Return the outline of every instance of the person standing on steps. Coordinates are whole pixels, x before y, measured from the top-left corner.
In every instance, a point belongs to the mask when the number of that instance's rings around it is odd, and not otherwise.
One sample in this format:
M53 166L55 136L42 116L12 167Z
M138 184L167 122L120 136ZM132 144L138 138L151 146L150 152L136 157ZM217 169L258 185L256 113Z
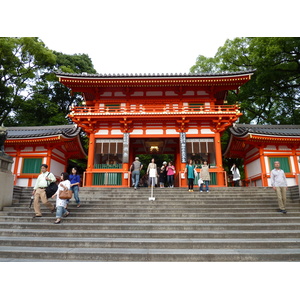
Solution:
M143 166L139 160L139 157L135 157L135 161L133 163L131 167L132 175L132 182L135 190L137 189L140 179L140 171L142 170Z
M74 195L75 200L77 204L77 208L81 207L80 206L79 191L80 179L80 175L77 174L78 171L76 167L73 167L72 169L72 173L73 174L69 175L69 179L71 184L71 189Z
M155 185L155 180L157 176L157 166L154 161L154 158L152 158L151 160L151 164L150 162L147 169L147 173L149 177L149 183L148 187L150 188L152 183L153 188Z
M240 183L240 174L239 170L236 165L237 164L233 164L233 165L231 169L232 175L233 173L233 178L234 186L236 187L240 186L239 181Z
M165 186L165 177L166 171L165 173L166 169L166 162L163 162L163 163L160 169L159 170L159 176L160 188L164 188Z
M190 159L188 164L186 166L185 170L185 174L187 174L188 182L188 188L189 192L194 192L193 187L193 185L195 177L195 170L197 166L195 165L193 165L193 161L194 160Z
M200 186L200 192L203 192L203 186L205 183L206 188L206 192L209 192L209 188L210 176L209 170L210 166L208 164L206 160L203 163L203 165L200 165L200 178L201 178L203 182Z
M280 167L280 162L275 160L274 164L274 168L271 172L271 185L276 192L278 203L279 208L278 211L279 212L286 214L287 213L286 208L286 198L287 182L286 177L284 172Z
M54 224L58 224L62 222L61 221L62 216L66 217L69 216L70 212L66 209L67 203L67 199L60 199L59 196L59 192L65 190L65 189L69 189L71 188L71 184L69 180L69 176L68 173L64 172L62 173L61 174L61 180L63 180L59 183L57 191L52 197L53 199L56 195L56 219L54 223Z
M169 188L173 188L174 186L174 180L175 168L172 163L173 162L169 162L169 163L166 169L167 171L167 178L168 186Z
M52 173L48 172L48 165L46 164L42 164L41 167L41 172L42 172L38 177L35 184L32 194L34 197L34 208L35 214L34 218L38 217L42 217L42 214L40 208L40 202L39 204L40 198L42 202L52 213L55 211L55 207L52 203L48 201L46 194L46 189L49 184L56 181L55 177Z

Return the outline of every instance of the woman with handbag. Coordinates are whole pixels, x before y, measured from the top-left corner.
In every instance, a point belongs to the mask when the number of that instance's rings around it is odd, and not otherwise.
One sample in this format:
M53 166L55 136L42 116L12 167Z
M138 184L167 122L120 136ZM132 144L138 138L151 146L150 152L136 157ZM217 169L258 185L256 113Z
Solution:
M61 223L61 220L62 216L67 217L70 213L66 208L67 204L67 200L71 198L72 196L72 191L70 190L71 184L69 180L69 176L68 173L64 172L62 173L61 174L61 180L62 180L58 186L58 190L57 191L52 197L53 199L56 195L56 220L53 224L57 224Z
M167 178L168 186L169 188L173 188L174 186L174 180L175 168L172 163L173 162L169 162L169 163L166 169L167 169Z
M203 181L200 187L199 191L202 192L203 192L203 186L205 183L206 188L206 192L209 192L209 188L210 176L209 170L210 166L208 164L206 160L202 163L204 164L200 166L200 177L202 180Z

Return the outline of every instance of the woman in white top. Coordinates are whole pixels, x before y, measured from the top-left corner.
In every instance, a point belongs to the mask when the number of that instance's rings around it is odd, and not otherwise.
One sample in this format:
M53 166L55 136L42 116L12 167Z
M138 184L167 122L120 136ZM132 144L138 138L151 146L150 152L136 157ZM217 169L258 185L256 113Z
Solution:
M234 163L231 169L232 175L233 173L233 178L234 186L239 186L240 177L240 173L238 168L237 168L235 164Z
M157 175L157 166L154 161L154 158L152 158L151 163L150 162L147 169L147 173L149 177L149 188L151 185L151 183L154 188L155 184L155 183Z
M57 191L52 197L53 199L56 195L56 220L54 223L54 224L58 224L62 222L61 221L62 216L67 217L70 213L66 208L68 199L60 199L59 196L59 192L64 190L66 189L70 189L71 185L70 180L69 182L69 177L68 173L64 172L62 173L61 174L61 180L62 180L58 186L58 190Z

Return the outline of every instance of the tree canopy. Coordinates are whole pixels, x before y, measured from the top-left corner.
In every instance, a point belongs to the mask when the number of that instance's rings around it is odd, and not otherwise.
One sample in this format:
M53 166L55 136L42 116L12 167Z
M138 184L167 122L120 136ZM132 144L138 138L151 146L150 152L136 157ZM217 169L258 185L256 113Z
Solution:
M219 48L215 56L211 58L207 58L202 55L199 55L194 66L189 70L194 73L219 72L233 71L256 70L251 80L240 88L239 93L231 91L228 97L228 104L240 103L243 115L239 120L240 123L275 124L300 124L300 113L299 109L300 101L300 38L296 37L253 37L249 38L236 38L232 40L227 40L223 46Z
M52 125L67 124L66 114L68 114L70 105L80 103L82 100L79 94L71 95L68 88L59 83L54 73L59 70L68 73L79 73L83 72L96 73L91 60L87 54L80 54L68 55L48 49L45 45L39 38L31 37L14 38L2 37L0 39L0 123L9 126Z

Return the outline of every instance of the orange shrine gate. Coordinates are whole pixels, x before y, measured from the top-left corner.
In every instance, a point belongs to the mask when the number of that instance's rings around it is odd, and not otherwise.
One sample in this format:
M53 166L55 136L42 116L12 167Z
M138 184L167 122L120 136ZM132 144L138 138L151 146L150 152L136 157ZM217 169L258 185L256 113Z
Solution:
M194 163L200 164L205 158L211 166L211 186L226 186L226 175L222 165L221 138L222 132L236 121L241 114L238 105L226 105L226 97L229 90L238 90L240 86L250 80L253 71L219 74L139 75L73 74L61 73L57 74L61 83L68 87L74 92L81 92L84 99L83 106L72 107L69 118L86 132L89 138L88 163L83 182L83 186L103 186L126 187L130 186L130 178L129 169L135 157L141 154L174 154L174 162L176 169L177 182L179 186L186 186L186 178L184 178L184 169L189 159L193 159Z

